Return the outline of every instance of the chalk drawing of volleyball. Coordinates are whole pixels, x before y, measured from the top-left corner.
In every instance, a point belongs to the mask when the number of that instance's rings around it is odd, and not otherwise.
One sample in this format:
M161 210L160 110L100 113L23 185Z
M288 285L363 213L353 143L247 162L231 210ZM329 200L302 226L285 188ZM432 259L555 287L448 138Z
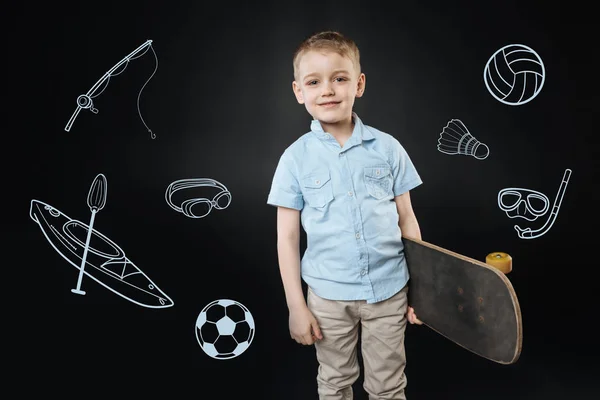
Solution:
M484 69L484 82L489 92L499 101L505 104L514 106L524 104L534 99L540 93L545 81L545 70L544 65L540 57L534 50L527 46L520 44L512 44L503 47L494 53L488 61Z

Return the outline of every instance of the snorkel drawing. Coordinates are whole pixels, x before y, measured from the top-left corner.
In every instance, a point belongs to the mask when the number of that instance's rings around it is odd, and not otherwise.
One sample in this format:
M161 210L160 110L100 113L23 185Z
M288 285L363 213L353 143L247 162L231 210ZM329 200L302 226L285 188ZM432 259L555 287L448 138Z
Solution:
M156 64L154 70L151 75L141 88L137 98L137 103L138 113L143 124L151 135L153 140L157 137L146 124L141 114L139 107L139 102L141 93L149 81L154 75L158 67L158 61L152 45L152 39L147 41L125 57L110 69L90 88L86 94L80 95L77 99L77 106L74 112L65 127L65 131L70 131L78 115L82 109L89 109L92 113L97 114L99 110L95 108L92 100L102 93L108 85L111 77L121 74L126 68L129 62L143 56L149 49L153 52Z
M126 257L125 253L116 243L93 228L93 224L96 213L104 207L106 199L106 180L104 175L100 174L95 177L88 195L88 205L92 213L91 220L89 226L64 214L53 206L37 200L32 200L30 207L30 218L37 223L45 237L57 253L73 266L79 269L77 288L71 291L77 294L86 294L80 288L83 275L85 275L116 294L138 305L149 308L166 308L174 305L173 301L145 274L130 260Z
M510 219L518 217L532 221L545 214L549 208L548 206L549 202L547 196L542 193L528 189L518 188L504 188L498 194L498 204L501 210L506 212ZM517 225L514 226L520 239L531 239L539 237L548 232L556 220L572 170L566 169L553 205L551 213L543 226L537 229L523 228ZM522 215L519 211L521 204L524 204L525 208ZM537 208L535 203L541 199L542 206Z

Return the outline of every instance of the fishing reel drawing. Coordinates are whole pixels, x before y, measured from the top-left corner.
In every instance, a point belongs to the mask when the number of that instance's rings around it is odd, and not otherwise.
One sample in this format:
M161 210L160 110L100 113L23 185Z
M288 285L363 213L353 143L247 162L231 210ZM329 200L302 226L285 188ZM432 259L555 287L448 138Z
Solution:
M165 198L168 205L176 211L181 213L187 217L192 218L202 218L207 216L213 209L222 210L228 207L232 198L231 194L224 185L217 181L209 178L196 178L194 179L183 179L172 182L167 188L165 194ZM202 197L196 198L189 198L183 201L179 206L174 203L172 199L174 193L178 191L198 187L213 187L220 190L212 199Z
M95 108L93 104L92 98L88 95L87 94L83 94L77 97L77 106L81 108L82 109L89 109L92 113L97 114L98 114L98 109Z

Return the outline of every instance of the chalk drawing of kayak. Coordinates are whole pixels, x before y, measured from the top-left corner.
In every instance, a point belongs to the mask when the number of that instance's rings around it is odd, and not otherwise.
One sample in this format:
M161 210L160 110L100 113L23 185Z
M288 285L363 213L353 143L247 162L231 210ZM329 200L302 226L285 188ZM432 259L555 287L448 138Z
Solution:
M145 274L130 260L126 256L124 252L116 243L93 228L89 236L89 226L77 220L72 219L54 207L38 200L31 200L30 216L40 227L47 240L60 255L72 265L81 271L82 260L85 259L83 272L85 275L116 294L140 306L151 308L165 308L173 306L174 302Z

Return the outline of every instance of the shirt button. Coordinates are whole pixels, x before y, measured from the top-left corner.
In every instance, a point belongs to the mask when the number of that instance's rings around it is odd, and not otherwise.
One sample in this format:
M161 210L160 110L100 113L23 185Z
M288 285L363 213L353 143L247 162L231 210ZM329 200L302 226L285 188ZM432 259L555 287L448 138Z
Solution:
M356 234L356 238L359 239L360 237L360 233L357 232Z
M345 153L343 152L342 152L338 154L340 155L338 156L343 157Z
M361 275L363 275L363 276L368 272L364 269L362 270L361 271Z
M316 180L315 183L315 184L319 184L320 182L320 180Z
M351 190L350 192L349 190L348 195L351 196L353 195Z

